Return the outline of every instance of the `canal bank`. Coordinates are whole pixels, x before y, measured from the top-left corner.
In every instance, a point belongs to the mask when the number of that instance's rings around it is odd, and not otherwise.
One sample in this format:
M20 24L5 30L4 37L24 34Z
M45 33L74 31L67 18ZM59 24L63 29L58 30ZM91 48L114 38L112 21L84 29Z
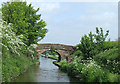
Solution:
M67 73L63 72L59 69L60 68L56 66L52 63L55 61L58 61L56 60L55 60L43 57L40 56L40 65L35 65L30 67L27 72L26 72L15 80L12 82L79 82L79 80L74 79L76 78L69 77Z

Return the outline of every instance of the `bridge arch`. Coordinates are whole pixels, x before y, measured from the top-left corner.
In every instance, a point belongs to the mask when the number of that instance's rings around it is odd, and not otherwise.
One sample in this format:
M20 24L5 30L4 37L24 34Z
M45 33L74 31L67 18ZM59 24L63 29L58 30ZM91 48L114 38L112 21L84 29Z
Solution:
M55 50L49 50L51 49L47 50L43 52L41 52L41 54L48 51L52 51L56 53L57 53L58 57L58 62L62 61L61 60L61 56L60 53Z
M51 50L51 46L57 49L57 50L54 51L60 54L58 55L61 56L61 60L66 59L66 56L70 55L74 52L75 48L76 47L68 45L58 44L39 44L36 49L36 51L37 51L39 55L37 55L38 60L39 59L41 54L42 53L46 51Z

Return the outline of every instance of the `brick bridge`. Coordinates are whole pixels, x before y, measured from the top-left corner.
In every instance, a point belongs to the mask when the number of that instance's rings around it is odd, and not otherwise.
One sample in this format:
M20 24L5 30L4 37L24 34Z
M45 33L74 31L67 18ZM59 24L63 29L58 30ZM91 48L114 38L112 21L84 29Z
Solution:
M68 45L58 44L39 44L36 49L39 55L37 55L37 58L40 59L40 55L44 52L50 50L51 50L51 46L55 48L56 48L58 49L54 51L57 53L58 53L59 57L58 61L59 61L63 59L66 59L66 56L70 55L74 52L75 48L76 47Z

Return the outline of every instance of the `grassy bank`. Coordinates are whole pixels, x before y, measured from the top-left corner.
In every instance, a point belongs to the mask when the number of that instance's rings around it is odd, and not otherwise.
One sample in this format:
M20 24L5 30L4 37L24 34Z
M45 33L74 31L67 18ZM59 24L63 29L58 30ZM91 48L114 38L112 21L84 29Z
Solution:
M27 70L31 65L36 63L36 61L38 65L39 64L38 60L36 59L37 51L36 53L37 42L45 37L45 33L46 34L48 30L45 28L44 28L46 25L45 20L44 22L41 18L40 19L41 15L37 15L36 12L38 12L39 9L35 10L32 6L31 8L31 4L27 5L26 2L21 2L23 1L17 2L12 1L14 2L12 2L5 2L1 4L2 6L0 9L0 16L2 16L2 18L0 18L0 47L2 47L1 51L0 52L0 56L2 53L2 81L5 82L10 82L14 80L18 76ZM37 38L40 37L41 39ZM12 11L11 12L11 13L8 12ZM18 10L19 9L21 10ZM7 11L4 11L5 10ZM6 13L7 12L9 13ZM10 18L11 17L13 18Z
M16 54L12 53L11 53L8 51L7 50L5 54L3 54L2 59L2 81L5 82L10 82L16 79L17 77L25 72L26 72L26 71L29 67L37 62L37 60L35 57L34 61L32 58L28 58L25 54L20 54L20 56Z
M91 31L88 35L85 34L81 39L79 44L77 46L76 44L76 49L72 55L69 56L67 56L72 58L72 61L69 63L65 60L60 63L60 66L61 70L66 71L68 74L73 76L79 78L81 82L120 82L120 55L119 42L117 41L110 41L110 39L107 41L105 41L107 36L108 36L109 32L109 30L106 31L106 34L103 33L103 29L101 27L100 30L96 27L96 32L94 35Z
M2 37L0 37L1 40L2 38L1 44L0 42L0 47L2 48L0 52L0 53L2 56L2 82L10 82L14 80L18 76L27 70L30 66L31 65L37 62L36 56L37 52L36 53L35 49L37 46L37 44L30 44L29 46L27 45L23 42L23 37L24 39L23 35L16 35L14 31L13 30L13 26L9 24L5 23L4 22L4 21L0 19L1 28L0 29L0 35L1 33Z
M102 52L94 56L93 59L89 59L85 60L82 59L82 56L78 57L74 57L74 58L71 63L67 63L67 62L68 61L64 60L57 64L61 65L60 66L61 70L62 70L66 72L70 75L80 79L81 82L86 82L84 81L89 82L120 82L120 63L119 61L120 59L118 51L118 48L114 48L110 49L104 52Z

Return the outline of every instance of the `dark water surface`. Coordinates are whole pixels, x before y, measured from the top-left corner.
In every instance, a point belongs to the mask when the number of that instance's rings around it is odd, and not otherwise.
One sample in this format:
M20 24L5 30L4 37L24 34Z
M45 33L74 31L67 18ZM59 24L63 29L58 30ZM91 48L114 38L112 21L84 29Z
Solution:
M35 65L30 67L29 70L19 77L13 82L77 82L79 81L74 78L69 77L67 74L68 73L65 73L58 69L60 68L56 66L53 64L53 61L57 61L52 59L41 57L40 55L40 65L39 66L35 66Z

